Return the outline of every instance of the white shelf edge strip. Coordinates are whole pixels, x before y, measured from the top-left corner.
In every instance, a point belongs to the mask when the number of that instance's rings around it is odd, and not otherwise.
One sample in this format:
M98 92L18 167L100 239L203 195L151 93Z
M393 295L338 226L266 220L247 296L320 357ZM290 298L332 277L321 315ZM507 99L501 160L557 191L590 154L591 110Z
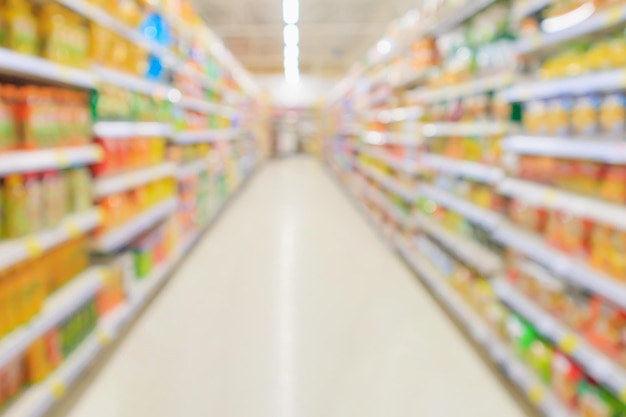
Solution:
M178 203L176 198L172 198L160 203L135 217L123 225L115 229L96 239L94 243L93 249L98 252L112 252L122 248L128 244L134 239L173 212L176 208Z
M386 196L378 190L372 187L367 187L364 192L364 197L374 203L396 222L398 224L403 226L408 224L409 217L404 213L400 209L390 202Z
M101 82L112 84L118 86L127 90L142 94L166 99L171 91L176 90L172 86L144 79L140 77L127 74L118 71L96 66L94 70Z
M432 27L429 32L436 36L439 36L453 29L474 16L481 11L496 1L494 0L475 0L466 2L461 8L455 7L448 10L445 17L437 21Z
M511 225L502 224L493 234L494 239L524 254L531 259L551 270L556 275L561 278L609 300L626 309L626 285L619 282L599 272L594 271L590 267L551 247L537 236L519 229Z
M190 162L179 165L179 166L176 172L176 176L178 180L181 180L198 175L202 172L208 170L209 166L208 160L204 159L194 161Z
M462 198L456 196L436 187L423 184L419 186L418 190L421 195L430 199L441 205L462 215L469 220L480 225L488 230L493 230L501 223L502 219L498 214L487 209L482 208Z
M424 137L434 137L457 136L465 135L470 136L492 136L505 134L512 127L508 124L503 122L490 122L486 121L482 122L441 122L424 124L422 128Z
M504 176L504 171L500 168L463 160L458 160L444 157L432 154L423 154L420 160L420 162L429 167L438 171L476 180L484 183L493 184L502 180Z
M210 129L195 131L187 131L175 133L172 138L172 142L181 144L204 143L226 140L233 140L237 137L239 130L238 128L227 128L223 129Z
M57 292L51 295L46 302L42 311L29 323L22 326L0 340L0 368L3 368L18 355L23 352L38 338L65 319L90 298L94 296L102 285L104 273L104 269L99 267L91 267L73 279Z
M517 7L513 6L512 15L513 19L517 20L521 20L526 17L537 12L553 3L556 0L526 0Z
M614 164L626 164L626 142L617 138L614 140L609 139L605 140L598 138L565 138L542 136L533 136L517 135L505 138L503 142L503 147L505 151L519 154L549 156L564 158L582 159L599 161Z
M579 217L588 219L626 231L626 209L623 205L607 202L591 197L586 197L540 184L522 180L507 178L500 183L498 187L499 192L503 194L525 202L531 205L536 206L565 211Z
M600 30L614 26L626 20L626 6L622 5L610 6L605 10L595 13L582 22L571 27L552 33L547 34L532 36L518 40L514 48L521 53L529 53L543 48L547 46L553 45L586 35Z
M14 265L29 259L37 257L64 242L89 232L97 227L101 221L101 212L97 209L93 209L88 211L67 216L56 227L18 239L12 240L3 240L0 244L0 272Z
M406 243L399 243L400 252L417 274L433 292L436 296L454 315L464 326L467 331L476 342L484 348L486 352L497 365L501 366L505 374L514 384L518 386L532 404L536 406L549 417L573 417L571 413L561 404L553 394L525 364L515 356L507 346L486 326L482 320L453 289L448 286L445 279L435 268L430 266L422 256L414 254L406 247Z
M383 162L389 167L395 170L403 171L403 172L411 174L416 174L420 172L418 165L418 161L405 159L406 160L400 160L392 156L385 151L378 149L373 149L365 147L361 147L357 149L359 153L365 155L369 157Z
M502 268L502 262L499 256L472 239L462 236L447 230L433 219L426 216L418 212L414 217L417 226L461 259L465 263L474 267L484 275L489 276L500 272Z
M364 174L371 179L375 181L388 190L401 197L405 200L409 202L415 201L417 195L416 191L413 191L404 186L399 184L392 178L380 173L375 170L364 165L360 163L359 167Z
M593 347L581 337L570 329L551 314L546 312L504 280L496 280L492 283L500 300L517 312L536 327L540 333L551 340L584 367L590 376L613 390L614 394L619 397L626 393L626 370Z
M620 69L591 73L569 78L551 80L526 82L522 81L510 88L502 92L502 97L509 102L522 102L531 100L544 99L563 95L574 96L584 95L590 93L611 92L609 91L621 90L625 88L626 72L625 68Z
M419 146L423 141L421 132L406 133L402 132L389 132L367 131L360 130L361 139L367 144L372 145L394 144L408 146Z
M454 86L434 89L432 88L423 88L415 91L415 98L420 101L427 103L453 99L473 95L492 90L498 90L508 86L514 81L514 77L512 73L507 72L499 75L477 79L470 82Z
M94 132L95 136L105 139L125 138L144 137L153 137L166 138L172 135L173 129L171 125L167 123L151 122L113 122L102 121L94 123Z
M171 163L164 163L157 166L141 169L136 171L103 178L99 178L95 180L94 189L95 198L101 198L113 194L130 190L160 179L174 176L175 172L175 166Z
M52 81L84 88L95 88L98 79L89 71L74 68L59 64L45 59L16 52L4 48L0 48L0 72L6 72L39 79Z
M95 145L84 145L86 146L61 148L44 150L22 151L12 151L0 154L0 177L15 173L39 172L48 170L59 169L89 165L99 161L102 157L101 149Z

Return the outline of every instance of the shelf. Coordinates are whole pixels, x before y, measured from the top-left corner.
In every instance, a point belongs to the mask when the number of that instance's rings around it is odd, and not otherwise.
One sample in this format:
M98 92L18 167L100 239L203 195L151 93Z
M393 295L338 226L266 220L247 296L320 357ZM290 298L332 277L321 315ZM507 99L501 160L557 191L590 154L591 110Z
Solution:
M500 300L518 313L532 324L542 335L550 340L557 346L581 365L592 378L611 389L616 396L624 398L626 394L626 370L589 344L585 339L574 332L552 315L544 310L504 280L494 280L493 286Z
M565 29L556 32L544 34L539 34L518 40L514 47L518 53L526 54L540 50L544 48L571 40L608 28L618 25L626 20L626 6L620 5L610 7L603 11L594 13L592 4L584 4L585 9L580 9L584 13L592 13L590 17L580 23Z
M145 168L131 172L103 178L96 178L94 186L94 196L97 199L110 195L134 189L141 186L163 178L173 177L175 173L175 166L170 163L163 163L156 166Z
M412 95L416 100L427 103L433 103L461 98L504 88L510 85L514 80L514 74L508 73L481 78L465 83L449 87L439 88L423 88L415 91Z
M153 81L147 80L138 76L128 74L114 70L96 66L94 70L101 82L111 84L130 91L141 94L163 99L172 99L180 96L180 92L172 86Z
M61 323L82 305L95 295L101 287L106 275L106 269L98 267L92 267L74 278L46 300L43 310L27 324L22 326L0 340L0 370L23 352L36 340L57 325Z
M134 44L139 46L157 56L164 61L165 66L172 66L176 61L175 55L166 48L151 40L146 37L139 31L127 25L100 8L89 3L83 0L56 0L56 1L80 15L99 25L104 27L121 36Z
M522 102L532 100L538 100L563 96L579 96L594 93L610 92L626 88L626 69L623 68L614 70L590 73L574 77L551 80L521 81L514 86L502 92L502 97L509 102Z
M97 78L90 71L78 69L59 64L45 59L16 52L4 48L0 48L0 72L5 74L14 75L30 79L42 81L47 81L72 86L89 89L94 89L97 83Z
M626 285L600 272L594 270L586 264L571 257L548 245L543 239L536 235L520 229L512 225L503 224L493 234L494 239L510 247L547 268L557 276L566 281L599 295L621 307L626 309Z
M114 252L128 245L136 238L172 213L178 207L178 202L176 198L170 198L140 214L125 224L95 239L93 249L99 253L109 253Z
M498 273L502 270L502 261L499 256L472 239L463 236L452 232L443 227L434 219L418 212L414 217L415 222L419 229L429 235L455 255L464 263L473 267L485 276L491 276Z
M420 146L423 142L421 132L407 133L409 132L389 132L367 131L361 131L357 134L362 134L362 140L366 143L372 145L388 145L411 146Z
M209 163L207 159L201 159L194 161L180 164L176 172L176 176L179 181L187 178L199 175L202 172L207 171L209 167Z
M361 154L362 154L385 163L389 167L395 170L414 175L420 172L421 170L416 160L402 159L393 156L381 149L373 149L365 147L356 150Z
M525 202L531 205L543 207L554 210L564 211L579 217L589 219L602 224L626 231L626 206L607 202L601 200L572 193L536 183L508 178L499 184L499 192L503 194Z
M443 206L460 214L467 219L479 225L488 230L494 230L500 224L502 220L500 216L490 210L482 208L462 198L436 187L423 184L420 184L418 190L421 195L430 199Z
M70 215L63 219L58 226L23 238L11 240L0 240L0 272L12 266L29 259L36 258L48 251L65 242L87 233L96 228L101 222L101 214L98 208L81 213Z
M148 137L167 138L171 136L173 132L173 128L169 123L149 122L115 122L101 121L94 124L93 130L96 137L106 139Z
M179 144L208 143L210 142L236 140L241 129L235 128L225 128L223 129L213 129L186 131L175 133L172 138L172 142Z
M493 136L505 134L512 127L508 124L503 122L488 122L448 122L428 123L423 125L422 129L424 137L466 136Z
M410 89L418 86L426 81L433 72L433 69L429 67L429 68L422 69L414 72L408 76L404 77L397 82L392 83L392 88L397 89Z
M420 160L421 164L444 173L466 178L489 184L496 184L504 178L504 173L501 168L463 160L459 160L448 158L433 154L423 154Z
M549 6L556 1L554 0L526 0L526 1L515 4L513 8L511 13L512 17L515 21L520 21L524 18L528 16L532 15Z
M359 164L359 168L366 176L379 184L384 188L401 197L408 202L412 202L416 200L417 194L415 190L411 190L404 186L396 182L393 178L379 172L363 164Z
M556 158L579 159L591 160L613 164L626 164L626 143L618 138L610 138L604 139L600 136L596 137L570 137L564 138L558 137L518 135L505 138L503 145L503 150L513 153L529 155L551 156Z
M520 360L511 351L484 322L480 316L446 283L447 279L422 256L414 253L409 249L407 243L399 243L399 252L425 284L430 288L436 297L445 307L462 325L475 342L481 346L492 360L499 366L510 381L518 387L526 397L530 403L537 407L546 417L573 417L572 413L566 409L549 388L542 384L539 378Z
M424 111L422 107L414 106L409 107L399 107L390 109L369 111L368 120L376 120L382 123L388 124L388 123L405 121L416 120L420 119L423 115Z
M447 11L446 16L436 21L432 28L429 32L434 36L437 37L450 31L473 17L478 13L495 2L495 0L470 0L460 7L454 7Z
M97 145L86 145L85 146L60 148L53 149L26 151L11 151L4 153L0 153L0 178L11 174L39 172L51 170L56 170L89 165L100 161L102 157L102 151Z
M400 209L390 202L387 196L379 190L371 186L367 186L364 193L364 197L375 204L389 217L398 225L405 226L409 223L409 217Z
M210 115L221 113L222 107L220 104L206 100L202 98L199 98L187 96L182 98L177 104L180 107L185 109L194 111Z

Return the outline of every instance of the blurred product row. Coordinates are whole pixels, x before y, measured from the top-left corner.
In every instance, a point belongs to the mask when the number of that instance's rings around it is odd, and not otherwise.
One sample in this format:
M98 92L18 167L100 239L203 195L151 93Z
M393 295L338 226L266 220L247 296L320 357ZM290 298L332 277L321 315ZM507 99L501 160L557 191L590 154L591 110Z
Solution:
M0 411L9 416L39 416L45 414L131 319L165 279L265 155L265 104L242 82L238 65L229 54L214 55L211 46L218 41L202 23L187 2L126 0L122 2L65 0L38 3L20 0L0 0L0 196Z
M613 417L626 416L626 163L625 27L626 5L622 1L574 0L424 1L419 9L404 16L332 92L327 103L325 160L371 218L453 313L458 314L469 332L537 409L546 416L592 416ZM474 320L465 318L470 310Z

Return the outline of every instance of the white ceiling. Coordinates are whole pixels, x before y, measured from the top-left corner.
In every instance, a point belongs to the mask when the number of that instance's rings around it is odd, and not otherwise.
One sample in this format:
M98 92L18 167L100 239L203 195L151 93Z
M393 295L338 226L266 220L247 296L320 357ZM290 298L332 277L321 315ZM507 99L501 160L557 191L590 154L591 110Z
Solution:
M302 74L329 76L343 75L354 61L363 57L364 53L382 36L389 23L415 5L416 0L300 0L300 70ZM222 38L226 46L247 69L254 73L274 73L283 71L283 43L282 0L192 0L198 12L216 34Z

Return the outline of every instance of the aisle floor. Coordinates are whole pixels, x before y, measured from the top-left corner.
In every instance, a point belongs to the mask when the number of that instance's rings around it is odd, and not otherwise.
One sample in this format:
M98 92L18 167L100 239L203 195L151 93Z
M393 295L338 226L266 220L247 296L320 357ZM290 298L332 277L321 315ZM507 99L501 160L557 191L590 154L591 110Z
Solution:
M302 156L266 164L182 265L69 410L58 410L58 415L74 417L338 417L453 416L476 417L517 417L525 414L416 279L410 270L384 245L316 161Z

